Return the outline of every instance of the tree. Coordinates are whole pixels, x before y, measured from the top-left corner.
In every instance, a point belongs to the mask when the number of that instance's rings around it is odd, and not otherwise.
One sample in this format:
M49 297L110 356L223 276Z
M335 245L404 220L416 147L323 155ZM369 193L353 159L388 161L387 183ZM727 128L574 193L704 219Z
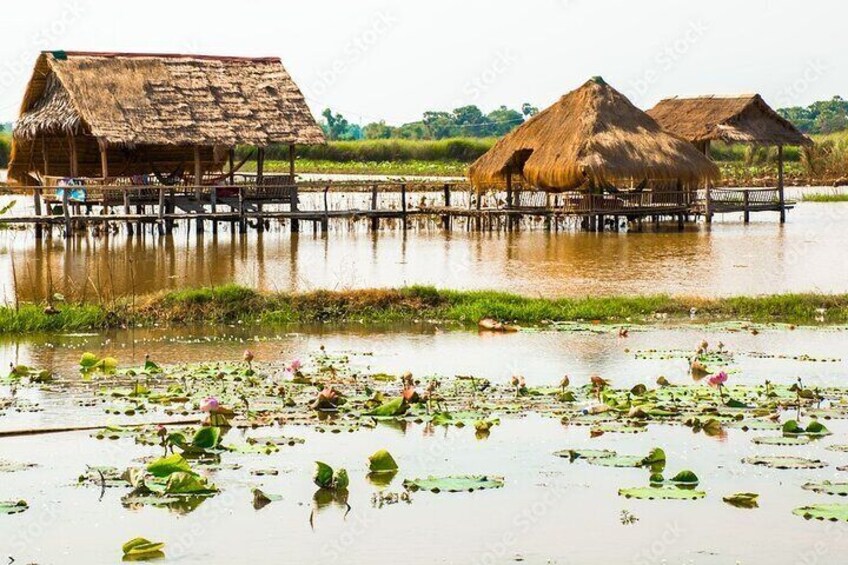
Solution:
M531 105L531 104L526 102L522 104L521 113L526 117L530 117L534 116L539 113L539 108Z
M488 121L479 108L475 105L469 105L454 109L453 112L454 119L460 136L467 136L478 137L486 135L489 129L489 125Z
M363 134L366 139L387 139L392 137L396 128L387 125L385 121L381 119L381 121L367 124L363 129Z
M510 109L505 106L500 106L498 109L494 110L487 115L488 127L487 135L496 136L502 136L509 132L524 121L524 116L518 111Z
M356 124L350 124L340 113L334 114L329 107L322 112L325 121L321 124L326 137L330 140L353 140L362 138L362 129Z
M452 137L456 135L456 120L450 113L441 111L426 111L423 115L423 122L427 129L429 137L433 139L442 139L448 137Z

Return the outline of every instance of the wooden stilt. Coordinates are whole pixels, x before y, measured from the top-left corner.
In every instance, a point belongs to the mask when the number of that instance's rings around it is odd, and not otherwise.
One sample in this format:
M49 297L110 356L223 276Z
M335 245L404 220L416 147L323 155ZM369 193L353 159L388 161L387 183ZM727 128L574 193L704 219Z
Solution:
M299 212L299 197L297 185L295 177L295 156L296 149L294 144L289 144L289 177L292 188L291 199L291 208L292 212ZM299 232L299 220L296 218L292 218L291 225L291 232L295 233Z
M451 198L450 185L446 183L443 188L444 200L444 205L447 210L449 210L451 205ZM451 217L449 213L446 213L443 218L443 227L446 231L450 231L451 227Z
M749 192L747 189L743 189L744 218L744 223L747 224L750 222L750 203Z
M781 224L785 223L786 219L785 197L784 192L784 176L783 153L783 145L778 145L778 191L780 210L780 222Z
M373 212L377 210L378 196L378 188L376 184L372 185L371 200L371 204L370 208ZM379 220L376 216L372 216L371 221L371 230L376 231L379 226Z
M401 186L401 202L402 224L402 230L408 230L407 212L407 186L404 182Z

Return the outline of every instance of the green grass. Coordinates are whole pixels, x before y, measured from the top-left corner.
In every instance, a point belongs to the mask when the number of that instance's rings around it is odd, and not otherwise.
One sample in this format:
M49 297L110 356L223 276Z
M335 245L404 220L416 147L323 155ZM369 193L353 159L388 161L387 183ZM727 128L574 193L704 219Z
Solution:
M8 165L10 155L11 147L11 133L7 132L0 132L0 168L6 168Z
M340 162L323 160L297 159L297 173L352 174L412 176L465 176L469 164L457 161L422 161L418 160L367 162L353 161ZM288 162L275 161L266 161L266 170L270 172L288 172ZM254 170L255 166L246 165L245 170Z
M58 313L47 313L42 305L28 304L0 307L0 333L79 331L136 325L255 324L262 327L275 327L299 323L341 323L352 322L374 324L438 320L472 328L480 319L488 317L525 326L543 325L549 321L652 323L661 312L671 319L687 320L691 307L698 308L698 321L745 320L755 322L814 324L823 307L828 324L848 324L848 295L795 294L707 299L661 295L622 297L596 297L551 299L526 297L502 292L441 290L425 286L347 291L318 291L298 294L284 293L264 293L236 285L226 285L221 287L184 289L135 299L133 303L123 300L108 304L58 304Z
M827 203L842 202L848 202L848 193L840 193L836 191L825 193L807 193L803 194L802 199L805 202Z

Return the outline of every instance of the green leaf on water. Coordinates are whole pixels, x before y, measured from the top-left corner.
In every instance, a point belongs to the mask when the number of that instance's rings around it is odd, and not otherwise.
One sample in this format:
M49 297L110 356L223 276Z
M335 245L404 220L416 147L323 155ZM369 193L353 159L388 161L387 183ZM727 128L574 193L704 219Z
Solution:
M555 456L564 458L568 458L572 461L580 458L591 459L597 459L615 456L616 452L611 450L601 449L567 449L554 452Z
M0 514L15 514L20 513L26 511L29 507L26 501L22 500L16 501L0 501Z
M196 432L192 440L192 446L203 449L210 449L216 447L220 441L221 429L216 426L203 426Z
M732 506L739 508L752 509L758 507L758 501L759 493L741 492L723 497L724 502Z
M600 466L622 468L631 467L642 467L644 464L645 458L641 456L623 455L614 454L610 456L596 457L587 457L586 460L588 464Z
M680 484L696 485L700 482L696 474L689 470L682 470L675 475L669 482Z
M316 461L316 467L313 476L313 480L316 485L322 488L332 488L333 478L334 473L332 467L320 461Z
M15 472L22 471L36 467L38 465L31 463L24 463L16 462L5 460L0 460L0 472Z
M442 492L469 492L477 490L500 488L504 486L504 477L480 475L464 475L460 476L432 477L416 479L406 479L403 484L406 489L415 491L420 490L430 491L435 493Z
M135 561L139 561L160 558L165 556L162 550L166 544L159 542L151 542L144 538L139 537L126 542L122 547L122 551L125 559Z
M274 494L267 493L257 488L252 489L253 499L253 505L256 510L260 510L272 502L282 500L282 496Z
M402 397L398 397L379 406L373 410L367 413L367 415L379 417L389 417L402 414L405 410L404 400Z
M93 369L100 361L99 357L91 352L86 352L82 354L79 364L81 368L88 370Z
M691 500L703 498L706 494L705 492L692 489L682 488L678 486L670 485L628 488L619 489L618 494L627 498L631 498L651 500L667 499L686 500Z
M369 469L371 473L390 472L395 472L398 470L398 466L395 460L387 450L382 449L377 451L369 457Z
M848 483L842 482L833 483L826 480L820 483L807 483L802 486L805 490L809 490L817 493L831 495L848 496Z
M798 445L804 445L810 443L810 439L805 436L766 436L764 437L756 437L752 439L752 442L759 445L793 446Z
M214 493L218 490L214 485L207 483L206 479L189 472L174 472L169 475L165 490L167 494L193 495Z
M652 473L662 473L666 464L666 455L663 449L656 447L651 450L647 456L643 458L642 465L645 466L650 467Z
M828 463L815 459L808 459L800 457L784 456L752 456L742 459L742 463L764 466L777 469L813 469L826 467Z
M193 473L187 460L179 454L174 454L155 460L147 465L147 472L157 477L166 477L176 472Z
M848 521L848 504L840 504L819 504L801 507L793 510L793 514L804 517L806 519L812 519L834 521Z

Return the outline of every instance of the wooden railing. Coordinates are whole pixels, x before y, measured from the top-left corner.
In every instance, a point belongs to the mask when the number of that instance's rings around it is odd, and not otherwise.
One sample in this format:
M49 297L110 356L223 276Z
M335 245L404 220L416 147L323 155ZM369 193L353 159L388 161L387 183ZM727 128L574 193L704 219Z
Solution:
M692 202L694 197L692 193L680 191L668 192L649 192L626 192L611 194L564 193L559 197L562 201L561 207L565 212L591 214L609 215L633 213L654 210L659 214L677 211L684 211Z

